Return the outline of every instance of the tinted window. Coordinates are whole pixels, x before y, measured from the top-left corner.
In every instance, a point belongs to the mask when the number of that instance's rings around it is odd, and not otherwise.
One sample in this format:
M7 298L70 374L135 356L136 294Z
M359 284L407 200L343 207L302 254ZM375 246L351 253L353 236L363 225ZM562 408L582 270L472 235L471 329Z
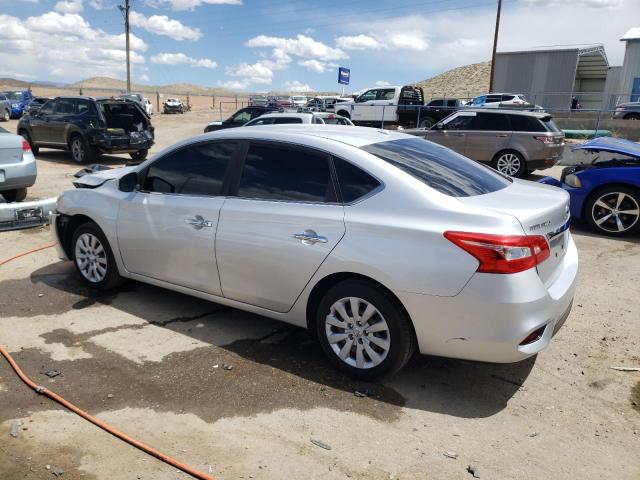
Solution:
M379 100L393 100L395 96L395 89L379 89L378 92L376 99Z
M430 187L444 194L457 197L464 197L489 193L502 189L510 184L510 180L494 171L448 149L418 138L388 141L364 146L362 149L378 157L421 181Z
M305 149L291 148L283 146L277 146L252 144L248 150L238 190L238 197L253 198L272 200L281 200L319 202L331 201L334 197L327 157L323 154Z
M297 117L275 117L274 122L274 124L299 124L303 123L302 119Z
M513 95L503 95L502 97L502 101L510 101L514 99L516 97Z
M472 102L473 105L481 105L485 103L486 97L487 96L481 96L474 98Z
M243 124L251 120L251 111L247 109L248 110L242 110L236 113L230 120L233 123L238 123Z
M80 114L89 113L93 113L94 111L92 107L92 103L86 100L76 100L76 113Z
M56 103L55 109L55 113L63 115L75 113L75 106L73 100L65 99L59 99Z
M507 115L503 114L478 113L475 121L473 125L475 130L496 131L510 131L511 127Z
M547 130L543 125L537 118L524 115L509 115L509 116L513 131L524 132L544 132Z
M484 103L493 103L500 102L502 97L499 95L488 95L486 98L486 102Z
M448 121L445 125L445 130L467 130L471 129L471 126L476 116L470 115L459 115Z
M51 100L44 104L40 111L41 114L52 114L55 106L56 101L55 100Z
M364 93L360 96L357 98L356 102L360 103L368 101L375 100L376 98L377 90L373 89L375 90L370 90Z
M180 149L169 154L156 161L149 167L144 184L144 190L154 192L209 196L216 196L221 194L225 173L235 151L236 144L229 142L197 145Z
M549 132L560 133L561 133L561 131L555 124L552 120L551 117L545 117L541 119L541 120L543 124Z
M364 171L350 163L334 157L334 163L338 177L338 181L343 203L350 203L366 195L379 186L380 182Z
M264 125L269 125L274 123L274 119L273 117L269 117L261 118L263 117L258 117L245 125L245 126Z
M444 104L444 100L434 100L430 102L429 101L428 106L434 107L439 106L443 106Z

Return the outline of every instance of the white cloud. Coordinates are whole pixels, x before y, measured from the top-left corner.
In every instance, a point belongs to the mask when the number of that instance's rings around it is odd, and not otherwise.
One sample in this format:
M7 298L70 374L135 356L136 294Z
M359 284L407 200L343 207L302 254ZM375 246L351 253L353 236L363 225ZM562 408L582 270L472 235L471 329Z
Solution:
M241 79L243 80L230 80L225 82L219 83L219 85L233 90L244 89L248 88L251 84L249 80L245 79Z
M64 13L75 14L81 12L83 9L83 0L61 0L56 3L54 9L59 12Z
M308 92L313 90L308 84L304 84L297 80L292 81L294 82L290 82L288 81L284 82L284 86L288 91L293 92Z
M178 41L187 40L194 41L199 39L203 36L199 29L186 26L179 21L164 15L154 15L147 17L139 12L130 12L130 22L132 26L136 26L154 34L166 36Z
M327 62L323 62L313 59L308 60L302 60L297 63L304 67L308 70L315 73L323 73L328 70L335 69L338 67L338 63Z
M250 84L271 84L273 79L273 70L267 66L262 62L257 62L253 64L242 63L236 66L226 68L225 73L230 76L239 77L244 77L244 82L247 86Z
M272 37L263 35L260 35L251 39L244 44L251 48L271 48L276 49L286 54L311 59L315 59L327 61L343 59L349 57L346 53L340 49L331 47L310 37L303 35L299 35L295 38Z
M224 4L229 5L242 5L242 0L147 0L147 4L154 7L169 6L174 10L193 10L202 5L220 5Z
M145 73L143 74L142 74L138 77L140 81L147 82L151 81L150 80L150 77Z
M429 41L423 31L415 30L417 31L388 31L379 33L361 34L353 36L344 36L336 38L336 45L347 50L399 50L422 51L426 50L429 46Z
M96 75L115 76L123 74L125 70L125 41L124 34L112 35L92 26L79 14L63 14L56 12L49 12L42 15L29 17L24 20L12 16L0 14L0 43L3 47L0 51L0 64L13 65L16 70L28 75L35 75L39 78L46 78L51 76L69 79ZM140 38L131 35L131 60L134 65L144 64L145 59L142 54L148 47Z
M7 72L3 72L3 76L5 77L18 79L27 80L34 80L38 77L34 76L36 75L24 73L20 72L11 71Z
M89 0L89 5L96 10L101 10L105 8L104 4L104 0Z
M382 87L389 86L390 84L389 82L381 80L379 80L375 82L375 86Z
M211 69L215 69L217 67L217 63L211 59L201 58L200 59L187 56L183 53L160 53L151 57L150 61L155 64L163 64L170 65L185 64L194 67L199 67Z
M373 37L368 35L361 34L354 36L344 36L336 38L336 44L340 47L349 50L381 49L382 45Z
M575 0L571 3L577 8L583 7L594 8L618 8L624 4L624 0ZM521 0L523 3L535 6L544 6L565 5L567 4L566 0Z

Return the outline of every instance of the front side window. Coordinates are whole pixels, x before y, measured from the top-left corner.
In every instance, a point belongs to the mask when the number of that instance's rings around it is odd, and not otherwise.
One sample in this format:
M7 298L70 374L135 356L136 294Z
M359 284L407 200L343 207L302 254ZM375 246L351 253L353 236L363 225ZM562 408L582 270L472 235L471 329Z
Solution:
M56 102L57 104L56 100L50 100L44 104L39 113L45 115L49 115L53 113Z
M360 148L365 151L376 156L403 171L439 192L454 197L465 197L490 193L507 187L511 181L494 171L450 150L419 138L414 138L374 143Z
M335 196L331 180L328 157L321 153L306 149L272 145L256 144L251 144L246 157L238 189L238 197L268 200L279 200L303 202L332 202Z
M245 126L265 125L269 125L274 123L274 118L272 117L258 117L246 124Z
M459 115L449 120L445 125L445 130L470 130L475 117L475 115Z
M487 97L483 95L484 96L480 96L473 99L472 104L473 105L483 105L485 102L487 98Z
M242 110L238 112L231 118L231 123L235 123L242 124L247 123L250 119L251 121L251 114L250 110Z
M185 147L170 153L154 162L148 169L144 182L143 190L150 192L205 196L221 196L224 177L235 152L237 143L231 142L214 142Z
M474 130L495 131L511 131L511 126L509 122L508 116L504 114L478 113L474 125Z
M377 89L373 89L366 92L359 96L356 101L358 103L362 103L368 101L372 101L376 99L377 91Z

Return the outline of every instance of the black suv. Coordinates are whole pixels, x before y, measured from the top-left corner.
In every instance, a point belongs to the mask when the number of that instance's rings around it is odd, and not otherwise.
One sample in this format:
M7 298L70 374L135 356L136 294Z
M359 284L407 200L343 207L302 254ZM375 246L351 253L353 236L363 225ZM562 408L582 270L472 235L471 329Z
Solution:
M128 153L133 160L140 161L147 157L148 149L154 144L154 130L149 118L137 102L127 99L80 97L57 97L44 104L35 114L21 117L16 131L28 141L34 154L38 153L40 147L70 150L73 160L78 163L91 163L96 155L104 153Z
M242 108L227 119L223 121L215 121L210 123L205 127L204 132L206 133L223 129L242 126L251 120L265 113L273 112L278 110L278 108L274 106L250 106L248 107Z

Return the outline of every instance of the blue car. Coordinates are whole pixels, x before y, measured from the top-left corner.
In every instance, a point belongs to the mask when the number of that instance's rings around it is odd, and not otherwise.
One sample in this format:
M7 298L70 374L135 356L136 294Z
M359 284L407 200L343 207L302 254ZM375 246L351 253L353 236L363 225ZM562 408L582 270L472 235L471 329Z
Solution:
M10 102L11 108L10 114L11 118L20 118L23 114L25 106L29 104L33 98L31 90L26 90L22 91L6 91L2 93L8 100Z
M629 140L601 137L573 147L572 150L582 150L596 153L601 152L609 152L611 159L601 159L597 157L589 164L567 167L563 169L560 181L550 177L545 177L539 182L561 187L570 194L570 212L572 218L587 223L592 230L598 233L610 236L623 236L632 234L640 230L640 144Z

